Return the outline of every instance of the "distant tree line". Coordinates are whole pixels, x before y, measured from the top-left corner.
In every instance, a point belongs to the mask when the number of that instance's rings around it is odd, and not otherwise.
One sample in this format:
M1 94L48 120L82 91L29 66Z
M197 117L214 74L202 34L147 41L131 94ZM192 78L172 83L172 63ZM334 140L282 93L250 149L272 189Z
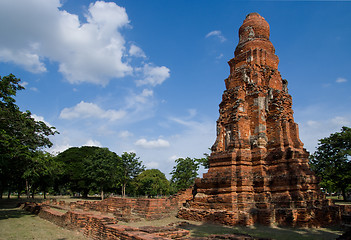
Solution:
M19 198L24 191L29 199L39 192L43 193L45 199L47 193L79 195L86 197L90 194L99 193L103 199L106 192L135 196L155 196L171 194L189 187L194 184L200 164L205 166L207 158L198 159L180 158L175 161L176 165L171 173L172 177L169 182L163 173L157 169L146 169L135 153L124 153L120 156L106 148L84 146L80 147L73 147L55 156L44 150L53 146L49 137L58 133L54 127L48 126L43 121L36 121L32 116L30 111L22 112L16 104L15 97L17 92L24 89L18 78L11 74L0 79L0 199L6 191L9 198L12 192L17 192Z
M100 192L102 199L105 192L111 192L118 193L125 197L126 193L126 188L130 192L133 185L132 183L139 174L145 170L145 168L135 153L124 153L120 156L106 148L84 146L79 148L75 147L70 148L56 156L55 160L61 167L62 170L58 172L53 190L57 193L64 194L78 194L87 197L89 193L95 193Z

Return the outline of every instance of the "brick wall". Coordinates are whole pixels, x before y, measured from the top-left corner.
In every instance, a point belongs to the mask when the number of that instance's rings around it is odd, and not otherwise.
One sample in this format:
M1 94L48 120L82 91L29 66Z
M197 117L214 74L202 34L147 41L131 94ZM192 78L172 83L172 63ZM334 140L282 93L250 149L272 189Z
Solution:
M87 238L99 240L101 239L138 240L143 240L178 239L188 235L189 231L170 226L166 227L149 227L135 228L122 225L117 225L117 221L115 218L100 214L99 215L87 212L73 211L69 211L64 213L49 207L48 206L35 203L24 203L23 208L28 211L35 213L40 217L56 224L60 226L81 231Z
M72 210L77 209L81 209L87 211L96 211L104 213L111 213L115 215L118 220L125 221L136 221L143 217L148 220L159 219L164 217L177 210L181 206L188 200L192 199L192 188L189 188L178 193L170 197L164 198L158 198L154 199L148 198L133 198L111 197L106 199L102 201L79 201L68 203L62 201L58 202L54 200L46 201L45 204L53 206L70 208Z

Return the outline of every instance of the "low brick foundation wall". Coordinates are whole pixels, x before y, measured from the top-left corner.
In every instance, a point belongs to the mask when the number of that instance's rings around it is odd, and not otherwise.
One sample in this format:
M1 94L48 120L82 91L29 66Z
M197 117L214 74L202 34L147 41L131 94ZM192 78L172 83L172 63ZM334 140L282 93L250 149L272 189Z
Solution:
M81 209L87 211L96 211L104 213L111 213L115 215L117 219L128 222L131 221L137 221L143 218L147 220L151 220L160 219L166 217L171 213L177 210L181 206L188 200L193 199L192 190L190 187L189 189L182 191L170 197L166 198L158 198L154 199L150 198L133 198L111 197L106 199L102 201L79 201L68 203L61 201L57 202L53 200L44 203L48 205L62 207L73 210L76 209Z
M142 240L179 239L188 235L189 231L175 227L150 227L134 228L121 225L117 225L117 221L115 218L103 215L98 215L87 212L71 211L65 212L61 212L44 205L33 203L25 203L22 208L36 214L40 217L56 224L62 227L81 231L87 238L99 240L105 239L132 240Z

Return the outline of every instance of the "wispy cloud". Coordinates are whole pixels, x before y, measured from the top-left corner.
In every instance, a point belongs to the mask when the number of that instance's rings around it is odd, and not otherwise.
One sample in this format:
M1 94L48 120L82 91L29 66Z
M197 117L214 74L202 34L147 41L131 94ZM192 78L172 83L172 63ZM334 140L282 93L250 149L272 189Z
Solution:
M47 126L52 127L52 126L49 122L45 121L44 117L42 116L40 116L35 114L30 115L32 116L32 119L33 117L35 121L39 121L44 122Z
M126 130L119 132L118 136L122 138L127 138L133 136L133 133L130 132Z
M347 79L346 78L342 78L340 77L336 79L336 83L343 83L347 82Z
M213 37L217 37L215 38L219 39L220 42L225 42L227 39L223 36L222 32L218 30L215 30L210 32L205 36L206 38Z
M153 149L158 148L166 148L170 146L170 143L166 140L162 139L152 140L149 141L144 138L140 139L135 142L135 145L143 148Z
M330 134L340 130L342 126L351 126L351 115L336 111L335 109L328 109L328 107L321 105L312 105L306 107L303 109L298 109L295 113L295 121L299 124L300 134L301 141L305 144L305 148L310 152L314 152L318 144L318 140L329 136Z
M91 146L102 147L101 143L98 141L91 139L90 139L84 144L82 145L85 146Z

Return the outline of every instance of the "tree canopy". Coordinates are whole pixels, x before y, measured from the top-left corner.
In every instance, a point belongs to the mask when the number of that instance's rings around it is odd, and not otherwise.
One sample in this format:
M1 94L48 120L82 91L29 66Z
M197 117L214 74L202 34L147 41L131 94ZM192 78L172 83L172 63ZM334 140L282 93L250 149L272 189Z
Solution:
M198 175L197 171L198 171L200 163L197 159L192 159L188 157L186 158L179 158L175 160L176 165L173 167L173 171L171 173L172 177L171 178L171 184L174 191L176 192L182 189L185 189L189 187L194 184L195 180L195 179Z
M101 199L104 200L104 191L108 189L113 189L111 188L117 187L120 182L118 177L118 173L121 167L121 159L116 153L112 152L106 148L99 148L95 150L93 155L88 156L85 160L85 167L83 171L83 176L87 179L90 184L89 187L93 190L97 190L101 192Z
M16 78L12 73L10 75L2 77L0 75L0 161L1 159L0 168L0 189L1 197L3 191L6 187L9 189L14 188L19 191L23 188L25 179L24 172L31 167L31 160L36 154L36 152L48 147L53 146L48 136L58 133L54 127L47 126L44 122L36 121L32 116L30 111L22 112L16 104L15 96L19 90L23 90L25 88L20 85L20 79Z
M73 192L77 192L82 193L84 197L87 197L90 189L90 179L87 174L83 174L88 164L86 162L89 157L95 154L96 151L98 151L99 147L84 146L80 147L72 147L57 155L56 160L62 164L64 170L57 184L57 188L61 187L69 189Z
M334 191L341 191L345 201L346 197L346 190L351 187L351 128L343 126L340 132L333 133L328 137L319 140L318 147L314 154L310 156L310 161L311 167L315 172L321 179L321 186Z
M131 182L134 178L138 176L138 174L145 170L145 167L139 159L136 155L135 153L131 152L130 153L124 152L121 157L122 162L120 172L120 176L122 187L122 196L124 197L126 194L126 188L127 184Z
M169 194L170 186L169 182L165 176L166 175L159 170L157 169L149 169L142 172L136 177L135 181L137 194L151 197L159 195L167 195Z
M32 158L23 175L29 185L28 188L31 187L32 195L33 199L36 190L42 191L44 195L44 199L46 198L46 194L48 190L54 183L57 179L59 175L62 171L62 165L56 161L54 156L46 152L38 151ZM29 198L29 188L27 192Z
M125 196L126 192L126 186L132 182L134 178L138 176L145 168L135 153L124 153L120 156L106 148L87 146L80 147L72 147L61 153L56 157L58 162L60 162L63 166L63 172L57 184L57 187L65 188L75 193L82 193L83 197L87 197L89 192L93 192L100 191L102 199L106 190L115 190L119 187L122 187L122 195Z

